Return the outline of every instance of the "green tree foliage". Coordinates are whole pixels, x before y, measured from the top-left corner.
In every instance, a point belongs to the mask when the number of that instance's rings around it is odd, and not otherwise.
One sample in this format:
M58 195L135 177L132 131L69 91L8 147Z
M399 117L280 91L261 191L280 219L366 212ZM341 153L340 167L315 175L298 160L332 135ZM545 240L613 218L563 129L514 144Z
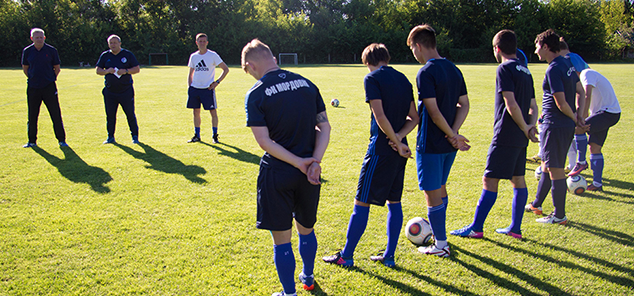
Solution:
M385 43L390 50L393 62L415 62L405 42L408 32L413 26L423 23L431 24L438 32L438 47L441 54L459 62L493 62L490 40L497 30L505 28L513 29L518 35L518 46L526 52L530 59L535 60L533 42L535 35L551 27L565 37L572 49L588 60L621 58L625 50L632 47L632 34L634 10L632 0L341 0L47 0L0 0L0 27L2 34L0 66L19 66L22 48L30 44L29 31L32 27L41 27L47 32L47 41L58 48L64 65L76 66L78 62L95 63L102 51L107 50L106 38L111 34L121 35L123 47L133 51L141 63L148 63L149 53L168 53L171 64L185 64L191 52L196 50L194 36L200 32L208 33L211 49L217 51L227 63L239 63L241 47L250 39L259 38L270 45L275 52L296 52L301 63L359 63L361 50L371 42Z

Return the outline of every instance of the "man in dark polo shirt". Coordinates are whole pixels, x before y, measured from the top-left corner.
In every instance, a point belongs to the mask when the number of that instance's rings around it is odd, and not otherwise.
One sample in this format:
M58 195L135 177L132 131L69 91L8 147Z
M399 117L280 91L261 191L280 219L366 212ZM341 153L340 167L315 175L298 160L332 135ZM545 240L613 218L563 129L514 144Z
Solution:
M103 144L110 144L115 143L115 137L116 115L118 107L120 104L126 116L134 145L139 144L138 135L138 126L135 114L134 93L132 75L140 72L140 67L138 62L133 53L128 50L121 48L121 38L116 35L112 35L107 38L110 50L104 51L101 55L96 66L96 73L105 77L105 86L102 92L104 97L105 109L107 117L107 125L108 137Z
M28 46L23 50L21 62L23 70L28 79L27 85L28 123L28 143L23 146L24 148L35 147L37 139L38 119L41 105L43 101L49 112L53 124L55 135L61 148L68 146L65 141L65 132L61 115L57 89L55 81L60 71L60 60L57 50L52 46L45 43L45 34L43 30L39 28L33 28L31 31L31 39L34 43Z

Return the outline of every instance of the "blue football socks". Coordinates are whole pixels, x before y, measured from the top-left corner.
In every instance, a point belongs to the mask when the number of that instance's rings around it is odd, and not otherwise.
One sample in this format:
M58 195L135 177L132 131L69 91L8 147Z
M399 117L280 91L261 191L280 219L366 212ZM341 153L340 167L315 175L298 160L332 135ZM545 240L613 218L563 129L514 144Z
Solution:
M298 250L303 262L303 273L308 276L312 275L314 267L316 254L318 245L314 230L311 233L307 235L303 235L299 234L299 241Z
M353 257L354 252L357 245L366 228L368 219L369 213L370 208L358 205L354 205L354 209L349 222L346 239L347 237L346 243L341 253L342 257L349 258Z
M566 178L552 181L552 196L553 204L555 208L555 217L561 219L565 217L565 206L567 189Z
M591 168L593 171L593 182L595 186L602 186L602 174L604 167L604 160L603 156L600 152L599 154L591 154L590 157Z
M195 134L199 139L200 137L200 132L201 128L199 127L195 127Z
M540 180L539 180L537 189L536 198L532 203L533 207L541 207L545 199L550 191L552 184L550 177L550 174L547 172L542 172Z
M212 127L213 135L219 134L218 133L218 127Z
M398 203L388 203L387 226L387 246L383 256L385 258L393 257L396 249L401 229L403 222L403 217L402 206L400 202Z
M446 244L446 239L447 241L445 222L446 224L446 208L444 204L440 204L440 205L432 207L428 207L428 218L431 225L432 231L435 237L436 241L436 246L440 248L444 247Z
M285 243L287 244L274 245L274 261L277 271L279 279L281 283L286 294L291 294L296 293L294 272L295 274L295 263L294 252L293 254L291 243Z
M512 205L512 221L510 227L509 227L513 233L521 234L521 225L523 217L525 211L524 208L527 202L528 196L528 192L527 188L514 188L514 197Z
M577 161L581 163L585 163L586 161L586 155L587 151L588 141L586 134L582 134L575 134L574 138L575 140L577 152L578 152Z
M472 224L472 230L476 232L483 232L483 225L488 214L495 203L497 198L498 193L490 191L483 189L482 193L477 205L474 216L474 220Z

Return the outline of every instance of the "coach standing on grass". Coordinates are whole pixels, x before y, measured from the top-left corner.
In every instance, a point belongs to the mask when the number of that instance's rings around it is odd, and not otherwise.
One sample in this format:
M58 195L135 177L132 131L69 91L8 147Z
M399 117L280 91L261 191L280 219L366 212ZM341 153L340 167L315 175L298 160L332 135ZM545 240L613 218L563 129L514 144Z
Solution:
M128 50L121 48L121 40L119 36L115 35L110 35L107 40L110 50L103 52L98 60L96 68L96 74L105 76L105 86L102 92L104 97L105 109L107 117L107 125L108 137L103 144L110 144L115 143L115 137L116 115L119 104L121 106L126 115L133 143L138 145L138 126L135 114L134 93L132 75L140 72L140 67L138 62L133 53Z
M28 143L23 146L24 148L35 147L37 139L39 113L42 102L46 105L53 123L55 135L61 147L68 146L65 141L65 132L61 115L61 111L58 97L58 93L55 81L60 71L60 62L58 51L52 46L45 43L45 34L43 30L39 28L33 28L30 33L33 44L28 46L23 50L21 63L24 72L27 77L28 133Z
M277 296L296 295L295 282L295 259L291 244L293 219L300 237L298 249L303 262L303 268L298 277L307 291L315 288L313 271L317 248L317 240L313 229L315 222L320 193L321 160L329 142L331 128L327 117L323 100L318 89L312 82L297 74L279 68L269 47L256 38L243 47L241 60L243 70L259 81L247 92L245 100L247 123L259 145L265 152L260 161L260 169L257 184L257 228L270 230L274 244L274 260L279 279L283 287L283 292L272 294Z

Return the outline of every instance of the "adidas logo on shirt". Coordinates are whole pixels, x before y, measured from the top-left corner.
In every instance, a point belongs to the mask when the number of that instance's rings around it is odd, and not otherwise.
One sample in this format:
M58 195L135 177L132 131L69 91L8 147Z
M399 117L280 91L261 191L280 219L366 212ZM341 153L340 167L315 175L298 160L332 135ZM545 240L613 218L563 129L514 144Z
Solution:
M205 60L201 60L195 67L195 71L209 71L209 69L206 65L204 61Z

